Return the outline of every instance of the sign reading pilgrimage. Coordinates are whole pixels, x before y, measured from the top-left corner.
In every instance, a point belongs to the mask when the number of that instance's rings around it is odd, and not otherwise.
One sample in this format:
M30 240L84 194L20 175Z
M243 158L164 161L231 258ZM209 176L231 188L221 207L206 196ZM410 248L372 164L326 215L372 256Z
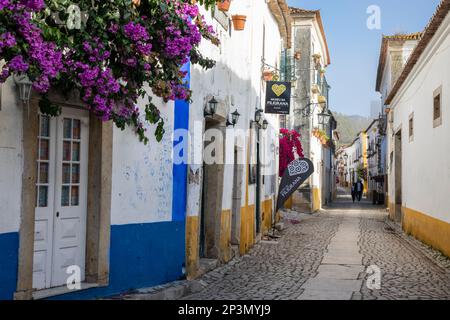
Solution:
M291 162L286 169L281 181L277 201L276 212L280 209L289 198L300 186L314 171L314 166L312 162L308 159L304 158L300 158Z
M290 112L291 88L291 82L282 82L268 81L266 84L266 100L265 113L270 114L275 114L288 115Z

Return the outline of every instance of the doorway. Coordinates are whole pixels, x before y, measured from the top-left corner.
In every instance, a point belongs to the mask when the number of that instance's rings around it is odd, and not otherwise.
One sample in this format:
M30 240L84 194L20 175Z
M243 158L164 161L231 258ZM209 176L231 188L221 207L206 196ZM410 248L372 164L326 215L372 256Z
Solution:
M401 224L402 220L402 132L400 129L395 135L395 140L394 144L395 152L395 221Z
M83 110L64 108L62 114L58 117L53 118L43 115L38 115L38 134L36 138L38 154L36 166L37 181L36 188L37 199L35 210L35 223L34 242L33 289L43 289L65 285L68 276L66 272L68 267L75 266L80 267L80 282L85 281L87 197L88 173L89 125L89 113Z
M204 153L202 188L202 197L200 223L200 241L199 250L200 258L205 258L218 259L220 254L220 240L222 205L224 172L223 149L225 145L222 121L207 118L205 128ZM205 161L205 159L217 159L212 162L211 160Z
M256 235L260 234L261 232L261 184L262 186L261 179L261 168L260 147L261 149L260 142L260 132L259 128L257 128L256 135L256 162L257 160L256 169L256 193L255 191L256 197L256 204L255 209L256 217L255 221L256 225Z
M242 183L244 166L240 163L241 155L241 151L236 147L234 151L234 161L233 184L232 213L231 236L231 245L239 245L240 241L241 216L242 194Z

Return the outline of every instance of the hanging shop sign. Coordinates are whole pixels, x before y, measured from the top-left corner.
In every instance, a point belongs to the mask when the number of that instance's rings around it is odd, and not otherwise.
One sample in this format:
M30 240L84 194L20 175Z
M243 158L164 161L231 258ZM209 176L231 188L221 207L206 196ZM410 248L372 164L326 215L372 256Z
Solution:
M308 159L304 158L300 158L291 162L286 169L281 181L278 194L277 201L276 212L280 209L294 192L311 176L314 171L314 166L312 162Z
M291 90L291 82L267 81L266 84L266 97L265 114L275 114L288 115L290 112Z

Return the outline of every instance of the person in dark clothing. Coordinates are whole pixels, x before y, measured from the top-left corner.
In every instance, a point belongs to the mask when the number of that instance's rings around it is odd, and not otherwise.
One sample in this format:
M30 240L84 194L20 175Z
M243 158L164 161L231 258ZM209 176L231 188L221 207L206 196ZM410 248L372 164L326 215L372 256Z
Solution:
M355 201L356 195L356 183L354 183L353 185L352 183L351 190L351 196L354 204Z
M362 198L363 190L364 186L362 182L361 181L360 179L356 184L355 187L356 196L358 200L358 202L360 202Z

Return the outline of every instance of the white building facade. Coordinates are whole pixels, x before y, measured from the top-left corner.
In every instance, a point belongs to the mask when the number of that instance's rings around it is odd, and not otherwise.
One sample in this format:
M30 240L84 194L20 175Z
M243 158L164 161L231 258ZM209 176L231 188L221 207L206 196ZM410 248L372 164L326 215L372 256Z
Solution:
M423 34L416 48L412 53L401 74L389 92L385 103L390 106L388 132L388 141L389 205L391 218L401 223L405 231L449 256L450 252L450 202L448 198L450 187L450 149L447 139L450 133L450 115L449 111L450 99L450 53L447 49L450 45L450 1L443 0Z
M33 95L28 108L19 101L16 84L10 78L1 87L0 116L0 278L0 299L34 299L56 297L64 299L101 297L132 289L152 286L198 275L200 257L216 259L219 263L228 261L232 257L231 246L238 246L238 252L245 253L271 225L277 186L279 116L265 115L267 129L255 125L249 130L257 108L264 105L265 84L262 78L261 58L277 66L284 43L288 43L287 7L284 1L233 1L229 13L201 11L217 32L222 43L218 48L202 43L201 51L218 63L209 72L188 64L183 67L188 73L186 80L193 92L191 105L182 100L168 103L155 99L165 123L165 136L159 143L152 136L155 127L148 126L149 143L144 146L130 129L122 131L88 113L85 106L75 97L66 98L54 91L51 100L62 107L62 115L53 119L39 114L37 97ZM223 133L216 154L227 155L226 163L207 167L208 178L204 178L204 142L212 141L204 132L207 127ZM79 267L81 288L73 291L66 288L67 272L69 266ZM247 15L244 31L235 31L230 17L235 14ZM205 108L214 95L219 104L215 116L205 116ZM233 130L227 123L236 109L242 115ZM259 157L259 170L256 164Z

